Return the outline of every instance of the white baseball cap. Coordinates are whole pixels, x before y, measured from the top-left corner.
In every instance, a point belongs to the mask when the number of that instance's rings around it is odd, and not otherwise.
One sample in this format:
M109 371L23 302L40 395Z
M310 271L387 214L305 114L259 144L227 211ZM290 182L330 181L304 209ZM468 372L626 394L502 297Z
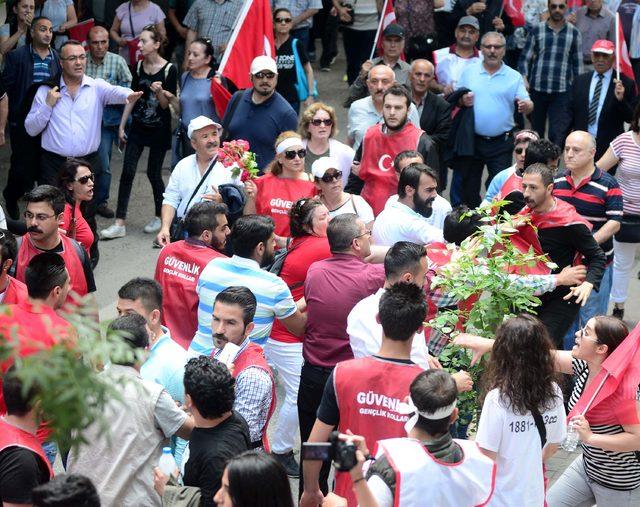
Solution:
M220 124L205 116L202 115L197 117L190 121L187 131L189 139L191 139L194 133L199 130L209 126L214 126L219 129L223 127Z
M311 170L313 176L320 179L324 176L327 170L331 169L335 169L339 170L339 164L337 159L330 157L322 157L313 162Z
M259 72L264 71L270 71L274 73L274 74L278 74L278 71L276 63L274 59L265 55L255 57L251 64L250 71L251 75L254 75Z

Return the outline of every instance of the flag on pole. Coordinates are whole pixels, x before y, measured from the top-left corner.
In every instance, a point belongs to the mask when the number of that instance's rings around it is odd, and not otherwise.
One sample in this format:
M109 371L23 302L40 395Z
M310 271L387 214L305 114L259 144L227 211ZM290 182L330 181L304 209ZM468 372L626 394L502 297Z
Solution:
M620 73L621 73L630 79L635 82L635 78L629 55L628 50L624 36L623 29L619 13L616 13L615 23L616 41L616 74L618 81L620 78Z
M249 75L251 62L257 56L265 55L275 57L274 32L270 4L269 0L245 0L219 66L218 73L230 81L239 89L252 87ZM211 93L218 115L222 118L231 95L217 79L211 79Z
M382 11L382 15L378 25L373 47L371 52L370 59L374 58L376 51L381 55L383 51L382 46L382 34L387 27L392 24L397 24L396 16L394 9L393 0L385 0ZM404 53L401 57L404 61Z
M511 20L514 27L520 27L525 26L525 20L524 15L522 11L522 0L503 0L503 10Z
M68 29L69 38L75 40L82 43L82 44L86 51L88 48L88 44L87 40L90 29L95 26L94 18L92 18L79 23L72 27Z
M636 405L636 395L640 381L640 323L604 361L601 366L601 370L586 388L568 416L568 420L577 415L583 414L591 425L606 425L611 424L630 425L639 423Z

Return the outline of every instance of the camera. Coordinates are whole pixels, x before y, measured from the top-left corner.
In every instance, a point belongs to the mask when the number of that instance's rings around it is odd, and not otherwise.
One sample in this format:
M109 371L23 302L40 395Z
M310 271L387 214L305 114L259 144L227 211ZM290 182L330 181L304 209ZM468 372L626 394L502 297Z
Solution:
M353 443L346 442L339 439L339 432L335 431L330 434L329 442L306 442L302 444L301 457L302 460L320 461L333 461L336 470L341 471L349 471L357 465L356 448Z

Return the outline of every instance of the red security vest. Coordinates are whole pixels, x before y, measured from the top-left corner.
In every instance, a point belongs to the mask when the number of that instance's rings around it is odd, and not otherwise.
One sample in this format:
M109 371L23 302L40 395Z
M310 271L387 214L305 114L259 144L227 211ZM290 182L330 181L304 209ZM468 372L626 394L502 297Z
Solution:
M162 324L171 329L171 338L184 348L188 348L197 330L198 323L197 312L199 299L196 289L200 274L209 262L215 258L226 256L203 244L186 240L171 243L163 248L158 258L154 278L161 286L164 297L162 307Z
M517 169L504 183L494 200L501 200L514 191L519 191L522 193L523 189L522 184L522 176L518 175Z
M265 452L269 453L270 449L267 434L267 428L275 409L277 403L276 396L276 389L272 371L268 364L262 348L258 344L250 343L234 360L234 366L233 377L237 378L241 372L250 367L257 367L267 372L272 382L272 396L267 418L264 426L262 429L262 440Z
M362 154L359 178L365 182L361 195L371 206L376 216L382 211L388 198L397 192L398 178L393 167L393 160L398 153L407 150L416 150L421 136L425 132L415 126L411 122L407 122L403 128L396 132L382 132L383 124L377 124L371 127L366 132L362 144Z
M28 291L26 285L22 282L10 276L8 277L9 283L5 291L5 295L2 304L7 305L20 303L28 301Z
M29 433L8 423L0 418L0 452L11 447L20 447L28 449L35 453L39 457L41 462L45 465L49 473L49 479L53 478L54 474L51 466L41 445L36 436Z
M397 406L408 396L410 385L417 375L424 370L416 364L405 364L379 359L375 357L366 357L341 362L336 365L334 372L334 386L340 417L338 428L344 434L348 428L355 434L364 436L367 442L376 442L385 439L405 436L404 424L408 420L408 416L398 413ZM348 499L348 505L357 505L349 472L337 472L335 493Z
M77 252L76 248L82 248L73 240L63 234L59 234L63 247L63 251L59 253L63 258L70 277L72 288L67 298L67 303L74 304L78 304L71 294L71 291L82 297L88 293L87 282L85 278L82 262ZM34 246L28 234L22 237L17 259L16 278L24 283L25 277L25 272L28 264L33 257L44 252Z

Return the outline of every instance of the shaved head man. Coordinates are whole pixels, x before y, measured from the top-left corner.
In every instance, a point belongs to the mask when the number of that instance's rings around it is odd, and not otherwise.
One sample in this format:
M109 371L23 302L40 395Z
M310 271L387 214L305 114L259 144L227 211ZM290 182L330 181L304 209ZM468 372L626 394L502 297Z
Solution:
M425 59L417 59L412 62L409 74L409 79L411 87L412 99L415 104L420 104L428 91L435 75L435 70L432 63Z
M93 26L90 30L87 37L89 44L89 50L94 63L101 64L108 50L109 40L109 32L103 27L99 26Z

